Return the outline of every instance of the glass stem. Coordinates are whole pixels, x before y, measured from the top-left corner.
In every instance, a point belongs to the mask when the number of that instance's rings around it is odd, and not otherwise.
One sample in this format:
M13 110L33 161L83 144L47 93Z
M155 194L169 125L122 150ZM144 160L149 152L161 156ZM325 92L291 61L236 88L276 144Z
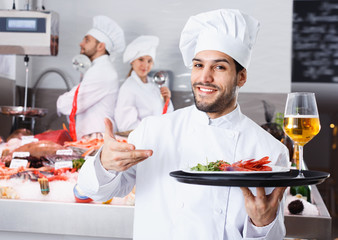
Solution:
M303 171L302 173L303 167L303 146L299 145L298 144L299 154L299 174L302 175L303 175Z

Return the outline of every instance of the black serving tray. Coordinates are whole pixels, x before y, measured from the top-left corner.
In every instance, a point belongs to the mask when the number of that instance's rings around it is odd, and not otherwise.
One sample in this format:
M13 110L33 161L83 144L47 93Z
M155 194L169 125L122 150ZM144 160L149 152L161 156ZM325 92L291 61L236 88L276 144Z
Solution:
M169 176L173 177L178 181L183 183L203 185L220 186L252 187L283 187L292 186L313 185L317 185L325 181L330 175L329 173L319 171L303 170L304 178L297 178L298 170L291 170L287 172L283 172L248 174L218 174L214 172L210 174L206 173L190 173L180 170L176 171L170 172Z

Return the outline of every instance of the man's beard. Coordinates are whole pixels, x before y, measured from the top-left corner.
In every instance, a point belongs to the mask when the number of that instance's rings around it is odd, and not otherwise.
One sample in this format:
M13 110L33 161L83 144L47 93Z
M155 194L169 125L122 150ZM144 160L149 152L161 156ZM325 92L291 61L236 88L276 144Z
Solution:
M233 99L235 98L237 90L237 80L235 80L235 82L231 88L230 91L217 97L212 103L207 103L203 102L203 98L200 99L202 100L197 100L194 90L193 92L195 104L198 110L208 113L218 113L222 112L227 109L230 108L233 103ZM211 86L219 90L220 89L216 86L211 84L206 84L196 83L196 85Z
M86 56L90 59L93 59L91 58L95 55L96 51L93 50L89 51L85 51L82 53L80 53Z
M83 49L83 52L82 49L81 49L80 53L86 56L90 59L92 59L92 58L96 53L97 52L96 48L99 43L96 43L96 45L90 49Z

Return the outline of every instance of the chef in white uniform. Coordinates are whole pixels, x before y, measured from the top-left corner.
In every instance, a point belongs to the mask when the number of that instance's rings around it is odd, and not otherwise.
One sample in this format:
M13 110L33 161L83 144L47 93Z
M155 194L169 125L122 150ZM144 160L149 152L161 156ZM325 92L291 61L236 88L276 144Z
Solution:
M106 116L113 120L114 111L119 88L119 84L118 75L109 55L112 55L118 52L122 52L125 47L124 32L116 22L105 16L97 16L93 18L93 28L89 30L80 44L82 54L86 55L91 60L92 64L84 75L78 91L77 101L76 122L76 134L78 139L85 135L104 131L104 124L103 120ZM59 114L70 115L74 97L78 85L69 91L60 96L57 101L57 111Z
M156 49L159 43L159 39L157 36L143 35L138 37L127 46L123 56L123 62L131 64L131 69L126 80L123 84L120 89L115 112L115 121L117 125L118 131L123 132L135 129L144 118L148 116L161 115L163 111L164 105L167 99L171 97L171 93L168 87L164 86L159 88L148 75L154 64L156 53ZM173 106L170 101L167 112L173 112Z
M157 239L203 240L226 239L230 240L245 239L283 239L285 232L283 213L283 195L286 187L273 188L256 188L209 186L180 183L168 174L179 169L188 169L198 163L204 164L208 161L224 160L230 163L250 158L259 159L267 155L273 165L288 166L289 156L287 148L267 132L243 114L237 101L239 87L245 85L251 52L259 27L259 21L237 10L222 9L191 16L181 33L180 48L186 67L192 66L191 80L195 101L195 105L165 115L146 118L130 135L127 143L120 143L114 139L111 122L106 118L105 144L98 155L84 164L79 175L78 183L83 191L93 199L103 201L115 196L123 196L129 193L136 183L134 227L134 240Z

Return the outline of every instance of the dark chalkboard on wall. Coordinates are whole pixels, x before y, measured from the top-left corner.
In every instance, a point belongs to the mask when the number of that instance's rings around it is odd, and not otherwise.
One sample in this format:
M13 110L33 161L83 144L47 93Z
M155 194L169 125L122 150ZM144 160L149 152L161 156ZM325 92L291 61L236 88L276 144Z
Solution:
M294 3L293 26L293 48L292 71L292 82L334 83L338 83L338 0L321 0L309 0L299 1L295 0Z

